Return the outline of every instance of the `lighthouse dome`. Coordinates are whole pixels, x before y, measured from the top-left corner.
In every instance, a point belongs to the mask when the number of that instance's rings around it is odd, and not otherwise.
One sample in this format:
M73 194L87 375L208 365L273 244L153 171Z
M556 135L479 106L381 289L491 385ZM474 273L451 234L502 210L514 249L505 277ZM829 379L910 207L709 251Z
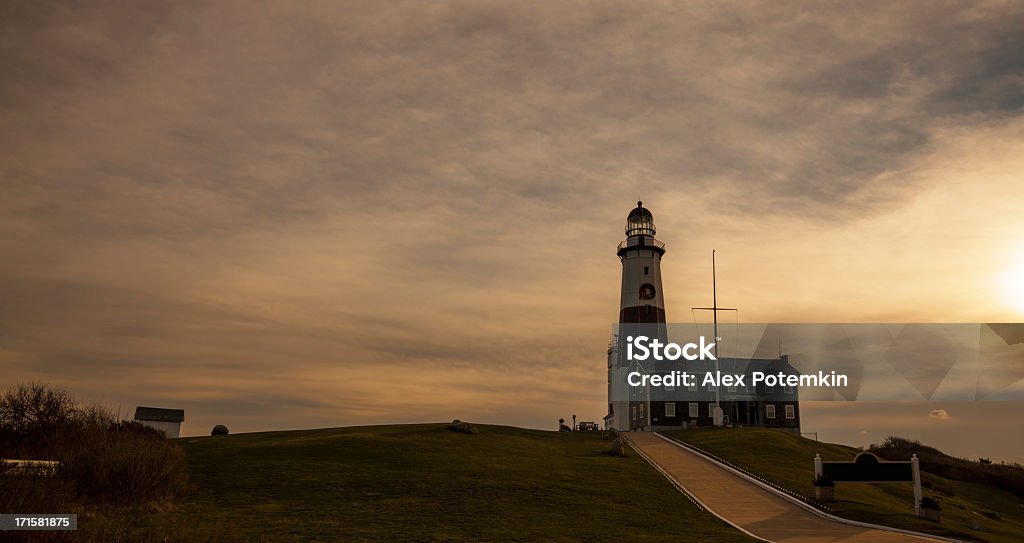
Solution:
M636 207L628 214L625 230L627 237L633 236L646 235L652 236L655 235L655 227L652 214L648 209L643 207L643 201L638 201Z

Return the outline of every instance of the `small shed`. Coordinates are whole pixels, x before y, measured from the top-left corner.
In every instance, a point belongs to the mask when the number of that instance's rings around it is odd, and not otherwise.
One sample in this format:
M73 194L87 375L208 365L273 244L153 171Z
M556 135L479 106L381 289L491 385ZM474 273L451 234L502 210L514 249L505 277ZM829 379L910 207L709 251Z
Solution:
M168 438L178 438L180 434L180 426L184 419L184 410L180 409L170 409L139 406L136 409L134 420L144 425L164 432Z

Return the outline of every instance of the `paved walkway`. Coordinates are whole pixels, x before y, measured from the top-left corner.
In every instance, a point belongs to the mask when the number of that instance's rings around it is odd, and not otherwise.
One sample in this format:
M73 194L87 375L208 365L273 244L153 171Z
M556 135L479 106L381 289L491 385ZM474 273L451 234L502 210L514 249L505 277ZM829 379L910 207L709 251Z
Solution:
M742 478L717 466L698 454L673 444L650 432L620 433L634 448L642 452L715 513L756 536L777 543L841 542L846 543L919 543L938 540L855 526L825 519Z

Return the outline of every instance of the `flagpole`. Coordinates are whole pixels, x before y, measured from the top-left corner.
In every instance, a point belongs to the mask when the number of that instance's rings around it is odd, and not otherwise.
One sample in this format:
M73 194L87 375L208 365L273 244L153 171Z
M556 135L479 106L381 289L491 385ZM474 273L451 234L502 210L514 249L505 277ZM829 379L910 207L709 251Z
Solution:
M718 357L718 349L717 318L717 313L718 309L717 302L717 290L715 250L713 248L713 319L714 325L715 353L716 377L720 378L720 369ZM716 407L721 408L720 403L720 392L721 382L716 388Z
M720 376L719 350L718 345L719 341L717 331L717 313L719 310L728 311L739 311L735 308L725 308L717 306L717 282L716 259L716 250L713 249L712 254L713 282L713 307L695 307L690 309L697 310L711 310L713 315L715 346L715 358L716 378ZM716 379L719 383L715 390L715 405L721 411L721 383Z

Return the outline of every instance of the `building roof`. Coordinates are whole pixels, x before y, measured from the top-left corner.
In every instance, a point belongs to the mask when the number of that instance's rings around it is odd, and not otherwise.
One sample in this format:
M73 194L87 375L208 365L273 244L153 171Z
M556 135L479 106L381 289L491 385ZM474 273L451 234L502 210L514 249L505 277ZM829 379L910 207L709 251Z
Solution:
M136 409L134 420L139 421L168 422L182 422L184 419L184 410L180 409L171 409L148 407L138 406Z
M642 201L638 201L636 208L632 209L628 216L628 219L631 219L639 217L653 219L653 215L648 209L643 207Z
M649 210L643 207L642 202L638 201L636 206L629 214L626 222L625 233L628 238L648 236L652 238L656 233L653 216Z

